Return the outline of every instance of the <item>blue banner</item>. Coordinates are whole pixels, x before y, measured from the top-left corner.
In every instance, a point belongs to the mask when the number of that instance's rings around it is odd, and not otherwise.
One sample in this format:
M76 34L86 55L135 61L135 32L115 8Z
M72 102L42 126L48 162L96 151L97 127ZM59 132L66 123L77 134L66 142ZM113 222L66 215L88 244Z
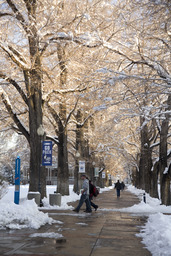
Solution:
M43 141L42 146L42 165L45 166L52 166L52 141Z
M15 187L14 198L14 202L15 204L19 204L20 187L20 157L18 156L15 162Z

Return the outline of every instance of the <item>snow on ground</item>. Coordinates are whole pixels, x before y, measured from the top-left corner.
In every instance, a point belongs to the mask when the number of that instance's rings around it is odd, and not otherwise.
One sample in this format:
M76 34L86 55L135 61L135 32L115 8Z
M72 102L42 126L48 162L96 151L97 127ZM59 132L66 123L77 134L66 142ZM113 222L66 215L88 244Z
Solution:
M158 213L158 212L171 214L171 206L169 206L161 205L161 201L159 199L150 197L148 193L145 193L145 191L140 189L138 189L131 185L130 184L127 188L130 192L138 196L142 201L138 204L132 205L134 206L127 208L121 210L129 212L141 213L145 215L147 215L153 213ZM143 196L144 192L146 196L146 202L145 204L143 200Z
M39 209L34 201L35 200L27 200L28 189L28 185L20 185L20 201L19 205L14 203L14 196L15 186L9 186L7 194L0 200L0 229L4 229L8 228L13 229L32 228L37 229L46 224L50 224L54 223L53 218L49 217L47 213L43 213L42 211L39 211ZM61 206L53 206L49 205L49 194L53 194L56 189L56 186L47 186L47 198L44 198L43 201L44 207L41 207L41 209L54 209L67 210L71 210L74 208L67 203L79 200L80 196L73 192L73 185L70 185L69 192L70 190L70 196L62 196L61 201ZM110 189L108 188L104 188L101 192Z
M52 224L53 220L52 218L49 218L48 214L44 214L44 213L39 211L37 206L33 200L27 201L29 200L25 200L21 205L17 205L12 202L9 203L5 202L1 202L0 205L0 229L8 228L11 229L16 229L27 228L27 227L36 229L40 228L40 226L47 224L45 223Z
M151 252L153 256L171 256L171 206L167 206L161 205L160 206L161 202L159 199L151 198L146 192L146 203L143 202L143 200L140 204L127 208L121 210L124 211L147 215L149 216L148 220L144 227L141 228L141 233L136 235L142 238L142 242L145 244L147 249ZM136 188L132 186L128 186L128 190L133 193L137 195L138 197L142 198L143 193L145 192L144 190L136 189Z
M58 233L52 232L48 232L46 233L35 233L29 236L32 237L43 237L48 238L46 237L56 239L61 238L64 236Z
M141 232L137 236L141 237L142 241L153 256L171 256L171 206L160 205L160 200L152 198L146 193L146 203L143 202L143 197L144 191L129 185L127 188L129 191L135 194L141 199L141 203L131 206L133 207L119 209L119 211L125 212L129 212L132 214L143 215L148 216L148 220L144 227L141 227ZM54 223L54 220L45 213L41 212L33 200L27 200L28 189L28 185L22 186L20 188L20 204L18 205L14 204L14 186L9 186L7 194L0 200L0 229L4 229L8 228L13 229L30 228L39 229L42 225ZM70 196L62 196L61 206L50 206L48 200L49 194L53 194L56 189L56 186L47 186L47 198L43 200L44 205L43 209L49 209L72 210L72 206L69 206L68 203L78 200L80 196L73 192L73 187L74 186L70 185ZM42 236L52 238L61 238L63 235L56 233L43 233ZM100 189L100 193L108 190L113 189L113 187ZM118 209L98 209L104 211L118 211ZM40 236L39 233L35 233L33 237ZM79 225L83 225L83 223L76 223ZM67 215L72 215L69 211ZM60 224L57 220L55 223Z

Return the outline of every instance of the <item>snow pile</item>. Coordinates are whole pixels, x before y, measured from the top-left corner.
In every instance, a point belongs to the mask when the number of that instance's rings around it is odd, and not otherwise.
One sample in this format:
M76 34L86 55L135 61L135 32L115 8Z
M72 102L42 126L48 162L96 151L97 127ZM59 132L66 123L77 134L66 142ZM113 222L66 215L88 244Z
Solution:
M35 233L29 236L32 237L40 237L51 238L56 239L61 238L64 236L58 233L52 232L48 232L46 233Z
M37 206L34 200L27 200L25 201L19 205L12 203L14 202L9 203L5 203L5 202L0 203L0 229L11 228L9 229L13 229L32 228L37 229L46 224L51 224L53 223L53 219L47 216L49 215L47 214L39 211Z
M130 192L138 196L142 201L138 204L133 205L132 207L126 208L121 209L121 211L132 212L139 213L147 215L153 213L159 213L157 212L166 213L171 213L171 206L169 206L161 205L161 200L158 200L160 199L150 197L150 195L143 190L139 189L136 189L134 186L130 185L126 187ZM143 196L145 192L146 199L146 203L143 202Z
M136 235L143 238L143 243L144 243L149 251L155 256L167 256L171 255L171 216L164 215L161 213L156 213L158 214L150 215L148 221L142 229L140 234Z
M4 181L1 181L0 179L0 199L3 198L4 195L8 192L8 188L6 187L8 187L8 183Z
M161 205L161 201L158 199L150 197L148 193L146 193L146 203L143 202L143 200L138 204L128 208L120 209L120 211L133 212L131 213L145 215L149 216L148 219L147 223L141 228L140 232L141 233L136 235L142 238L142 243L144 243L145 244L147 249L151 252L153 256L171 256L171 206L169 206ZM132 186L128 186L128 190L133 193L137 195L139 198L143 198L142 197L145 192L144 190L136 189L136 188Z

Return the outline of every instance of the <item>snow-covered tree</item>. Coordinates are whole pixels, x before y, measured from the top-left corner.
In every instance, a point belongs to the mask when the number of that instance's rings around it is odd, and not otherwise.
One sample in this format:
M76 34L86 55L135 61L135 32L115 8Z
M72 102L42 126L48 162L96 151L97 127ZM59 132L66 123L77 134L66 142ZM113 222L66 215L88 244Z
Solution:
M17 1L11 0L1 1L1 11L0 15L1 21L1 29L3 32L1 36L0 46L2 54L1 61L6 63L0 73L1 81L4 80L0 92L1 98L10 116L15 124L14 128L23 134L29 143L30 149L30 190L35 191L40 190L40 184L42 185L41 194L43 198L46 193L45 188L45 171L41 164L41 142L45 137L45 133L41 135L37 133L43 125L43 102L48 100L46 96L42 99L42 94L49 94L49 92L55 93L54 87L60 85L59 89L66 89L66 79L64 79L65 73L63 69L63 49L68 42L79 46L75 48L75 52L81 46L88 48L96 47L102 45L99 41L98 30L104 30L107 22L103 22L104 12L100 15L101 10L105 10L107 4L102 1L93 1L89 2L85 1L81 3L78 1L51 1L47 0L43 1L31 1L23 0ZM66 116L64 117L65 98L62 96L58 98L59 104L63 109L60 113L62 122L65 123ZM14 97L14 91L17 92L17 102ZM75 91L75 85L72 81L72 90ZM98 15L94 12L98 9ZM58 59L54 54L58 53ZM79 79L74 77L73 81ZM66 156L64 161L67 162ZM67 12L70 12L70 17ZM60 103L61 99L63 103ZM66 191L67 183L65 187Z
M120 71L113 76L113 81L116 81L122 75L122 80L132 79L132 83L136 80L136 88L140 87L141 88L148 88L148 90L140 91L141 95L137 96L137 89L133 91L135 96L141 103L139 114L141 127L141 157L140 166L143 171L140 177L141 186L143 185L148 192L150 188L145 177L149 177L152 164L150 157L146 174L144 173L145 159L145 155L151 155L152 143L150 135L150 131L146 126L150 127L149 123L155 124L155 128L153 127L153 131L158 129L159 133L157 139L160 144L159 164L161 187L161 199L164 204L170 204L170 177L167 157L169 150L169 145L168 141L169 135L170 105L170 84L171 80L170 59L170 17L171 13L169 1L148 1L144 2L136 0L134 1L119 1L119 4L122 9L122 17L125 17L121 21L122 25L126 28L118 41L112 38L107 42L103 42L104 47L105 47L115 54L120 55L121 59Z

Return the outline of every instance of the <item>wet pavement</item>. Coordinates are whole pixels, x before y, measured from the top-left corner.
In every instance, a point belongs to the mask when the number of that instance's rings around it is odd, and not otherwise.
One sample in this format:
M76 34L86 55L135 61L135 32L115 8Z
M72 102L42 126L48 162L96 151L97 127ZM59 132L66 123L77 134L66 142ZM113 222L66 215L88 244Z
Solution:
M139 233L140 226L144 225L146 218L138 215L116 211L112 210L131 206L140 202L139 199L134 195L127 191L123 191L119 199L116 198L116 192L113 190L101 193L93 201L99 206L98 210L91 213L84 213L85 205L83 205L79 213L76 213L71 210L48 210L43 212L48 212L49 216L56 220L56 223L50 225L46 225L37 230L33 229L11 230L0 230L0 255L8 255L25 256L30 255L34 256L43 255L49 256L53 255L62 256L106 256L110 255L115 256L149 256L151 254L141 242L141 238L137 237L136 234ZM58 238L37 237L33 237L35 233L39 233L41 235L49 233L57 233L63 236ZM75 202L71 204L75 207L78 202Z

